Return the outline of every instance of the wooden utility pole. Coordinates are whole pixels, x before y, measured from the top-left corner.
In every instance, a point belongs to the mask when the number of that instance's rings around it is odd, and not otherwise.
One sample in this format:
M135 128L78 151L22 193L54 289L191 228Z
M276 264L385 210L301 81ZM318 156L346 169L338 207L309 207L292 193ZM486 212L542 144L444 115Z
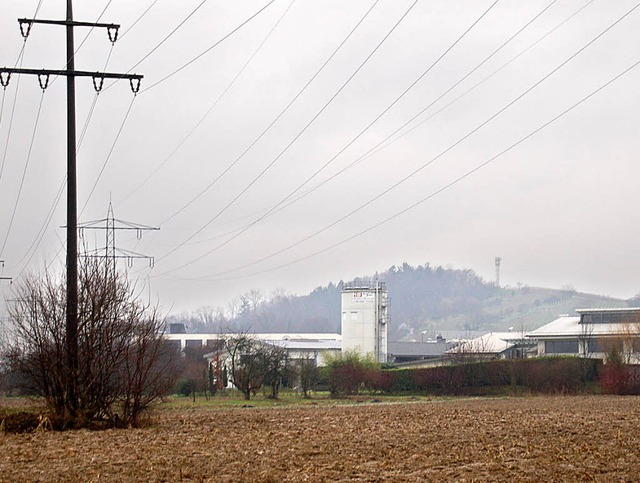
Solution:
M75 108L75 78L73 74L75 70L75 56L72 0L67 0L66 29L66 40L67 104L67 227L66 231L67 249L66 260L67 282L66 331L66 347L67 363L70 374L67 392L67 401L72 415L76 414L78 407L77 387L78 375L78 319L77 315L78 301L78 268L77 245L77 196L76 165L76 131Z
M67 289L65 334L66 338L66 363L69 376L65 401L68 410L74 417L79 407L77 388L79 364L78 353L78 268L77 231L77 192L76 169L76 127L75 104L75 77L92 77L95 90L100 92L104 78L128 79L135 96L139 90L141 80L143 76L135 74L119 74L115 73L75 71L74 27L105 27L112 44L117 40L119 25L102 23L74 22L72 0L67 0L66 21L53 20L19 19L21 33L26 40L33 24L64 25L66 29L66 67L61 70L10 68L0 68L0 78L4 87L8 85L11 74L24 74L37 75L42 88L46 89L50 75L66 76L67 80L67 211L66 240L67 246L66 265Z

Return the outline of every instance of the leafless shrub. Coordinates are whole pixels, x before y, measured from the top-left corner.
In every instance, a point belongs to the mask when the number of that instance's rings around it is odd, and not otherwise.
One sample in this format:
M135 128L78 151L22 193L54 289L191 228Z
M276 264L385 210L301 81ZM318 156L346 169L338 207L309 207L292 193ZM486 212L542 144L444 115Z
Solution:
M13 302L9 306L11 334L9 343L3 355L9 370L13 372L22 386L43 396L49 408L63 425L82 425L91 421L106 420L115 425L137 425L143 411L172 388L176 375L173 353L164 340L162 334L164 323L156 308L144 304L135 297L133 285L124 275L107 271L99 261L89 260L81 264L79 272L78 333L78 352L79 370L77 376L78 408L71 407L65 396L69 377L73 377L66 363L65 326L66 286L64 279L55 277L47 271L41 276L29 275L16 285Z
M241 332L230 336L224 336L225 346L229 368L229 377L232 384L242 392L246 400L250 400L252 394L254 394L266 383L270 384L272 389L272 397L277 398L279 388L285 368L286 352L284 348L256 340L252 335L246 332Z

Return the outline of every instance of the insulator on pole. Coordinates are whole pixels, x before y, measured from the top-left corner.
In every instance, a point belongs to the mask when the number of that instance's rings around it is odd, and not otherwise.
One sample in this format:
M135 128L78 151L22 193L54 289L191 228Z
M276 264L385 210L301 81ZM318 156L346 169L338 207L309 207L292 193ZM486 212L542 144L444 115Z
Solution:
M131 89L134 94L134 95L138 93L140 89L141 79L137 78L136 79L132 78L130 78L130 83Z
M32 26L33 22L29 20L24 19L20 19L22 20L19 20L20 31L22 36L25 40L27 39L30 33ZM25 27L26 24L26 29Z
M10 81L11 76L11 72L7 72L1 71L0 74L0 83L5 90L8 86Z
M114 45L118 38L119 26L109 26L111 27L107 27L107 31L109 39L113 45Z
M92 77L93 85L96 92L96 93L100 93L103 87L104 81L104 77L99 75L95 75L97 76Z
M42 74L38 74L38 81L41 88L43 92L45 91L48 86L49 82L50 76L47 72Z

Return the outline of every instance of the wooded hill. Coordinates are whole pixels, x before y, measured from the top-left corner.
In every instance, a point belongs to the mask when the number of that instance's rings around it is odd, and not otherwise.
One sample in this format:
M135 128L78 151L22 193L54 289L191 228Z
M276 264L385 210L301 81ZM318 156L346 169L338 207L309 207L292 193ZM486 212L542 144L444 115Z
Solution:
M578 292L570 288L559 290L524 286L499 288L493 283L486 282L472 270L465 270L431 266L427 264L414 267L404 263L369 277L364 277L357 280L380 280L386 282L390 300L389 340L419 340L425 331L424 337L434 337L439 333L449 334L482 331L532 330L553 320L560 315L572 313L578 308L622 307L637 304L638 300L624 300ZM343 281L316 288L308 295L289 295L281 291L268 297L257 290L250 290L224 307L202 307L193 312L170 316L170 322L185 322L188 332L221 332L248 328L253 332L340 332L340 297Z

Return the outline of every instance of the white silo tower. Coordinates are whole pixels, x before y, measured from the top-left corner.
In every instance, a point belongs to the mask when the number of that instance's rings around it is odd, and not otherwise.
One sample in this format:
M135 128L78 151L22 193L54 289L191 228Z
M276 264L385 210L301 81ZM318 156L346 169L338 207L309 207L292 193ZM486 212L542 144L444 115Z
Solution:
M371 353L378 362L387 362L388 293L384 282L377 281L371 282L355 282L343 285L341 302L342 310L342 351L356 350L364 355Z

